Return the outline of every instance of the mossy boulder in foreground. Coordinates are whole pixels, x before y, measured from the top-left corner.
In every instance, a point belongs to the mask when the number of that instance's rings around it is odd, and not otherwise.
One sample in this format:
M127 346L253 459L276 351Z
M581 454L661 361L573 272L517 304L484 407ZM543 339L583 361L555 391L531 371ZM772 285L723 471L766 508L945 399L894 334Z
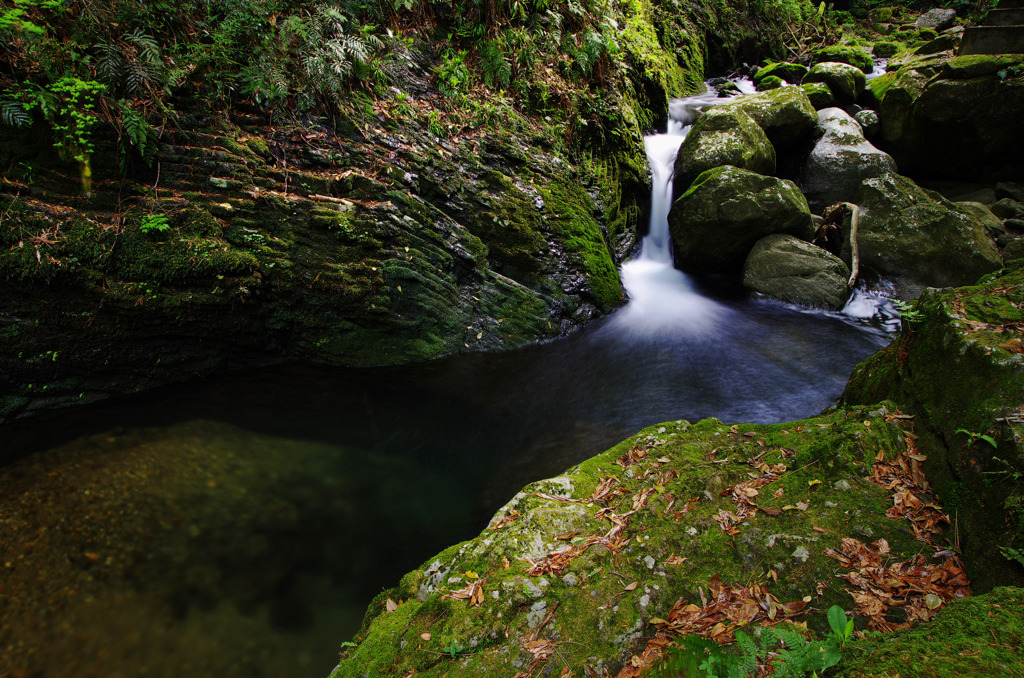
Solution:
M1024 262L1018 261L998 275L988 276L976 285L941 291L931 289L917 300L906 329L891 346L857 366L842 399L848 403L865 403L892 397L905 411L918 413L921 452L926 454L925 470L950 514L958 516L960 544L975 588L983 592L999 584L1024 585L1024 564L1011 559L1009 549L1020 551L1024 538L1024 485L1015 474L1024 473L1024 348L1021 344L1021 329L1024 325Z
M719 272L738 269L757 240L772 233L786 233L809 241L814 232L807 201L794 183L726 165L703 173L695 180L690 189L675 201L669 213L669 223L677 267L690 272Z
M775 151L761 127L742 109L713 107L697 119L681 146L676 158L674 170L675 195L681 195L702 172L724 165L730 165L761 174L772 175L777 167Z
M354 647L345 651L333 678L363 677L512 675L519 669L538 676L568 668L576 675L604 675L640 658L652 636L671 637L682 613L707 607L708 592L749 585L765 603L763 609L753 600L736 619L722 620L726 636L744 623L760 624L771 605L797 613L816 631L827 630L824 611L835 604L854 610L845 574L850 549L881 549L890 563L923 561L921 550L947 574L958 571L948 554L931 559L930 549L915 538L911 523L885 514L893 505L893 491L867 479L877 459L913 465L898 414L886 405L840 410L804 421L768 426L726 425L712 418L695 424L679 421L655 426L556 477L527 487L498 512L481 535L434 556L373 602ZM930 613L922 603L924 593L907 590L895 596L907 605L896 605L871 622L897 624ZM966 592L963 576L941 574L951 591Z
M912 629L898 631L884 638L868 637L850 642L843 648L843 660L838 669L838 675L848 678L890 678L896 675L912 675L916 678L1018 677L1024 675L1021 653L1024 642L1024 588L1000 587L984 595L953 601L929 623Z

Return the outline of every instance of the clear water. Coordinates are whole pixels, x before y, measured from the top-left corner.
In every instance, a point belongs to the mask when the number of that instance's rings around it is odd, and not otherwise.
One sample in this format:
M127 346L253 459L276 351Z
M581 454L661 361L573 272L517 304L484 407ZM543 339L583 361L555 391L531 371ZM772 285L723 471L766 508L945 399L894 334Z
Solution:
M334 664L339 643L354 635L368 600L445 546L475 536L491 514L527 482L559 473L655 422L715 416L727 422L777 422L813 415L837 399L854 364L888 342L877 299L862 294L849 314L827 313L756 300L710 281L692 279L671 267L666 232L658 239L670 198L670 158L686 125L648 140L655 175L651 235L639 257L622 269L631 302L620 311L569 338L502 354L466 355L400 368L341 369L295 364L252 370L42 417L2 430L5 465L0 470L0 599L0 675L323 677Z

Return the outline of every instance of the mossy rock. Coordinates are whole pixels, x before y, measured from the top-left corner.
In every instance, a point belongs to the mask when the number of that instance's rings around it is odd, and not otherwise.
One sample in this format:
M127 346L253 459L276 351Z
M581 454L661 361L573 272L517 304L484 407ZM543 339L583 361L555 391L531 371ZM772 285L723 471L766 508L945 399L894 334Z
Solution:
M837 102L835 97L828 85L823 82L817 82L813 83L807 83L800 86L807 95L813 107L819 111L822 109L836 106Z
M891 346L857 366L843 396L843 402L858 403L890 398L919 420L916 428L930 481L958 522L965 562L976 592L984 592L997 585L1024 585L1024 566L1005 557L1000 548L1018 548L1024 536L1024 514L1019 507L1022 489L1012 474L1024 472L1024 424L1019 414L1024 394L1024 356L1017 333L1006 331L1024 321L1024 261L1018 260L997 274L985 277L975 285L944 290L930 289L914 303L905 329Z
M906 177L889 173L876 178L867 179L862 183L858 203L863 210L858 237L862 265L884 275L896 278L909 296L914 296L925 287L962 285L975 282L983 275L999 269L1002 263L994 243L981 223L970 215L957 211L954 204L937 195L930 195Z
M810 137L817 121L817 114L805 92L798 87L781 87L777 89L744 96L731 103L720 105L724 109L737 108L743 110L763 129L775 148L777 156L794 144Z
M914 676L920 678L987 678L991 676L1022 676L1024 671L1021 667L1020 649L1024 644L1024 588L1000 587L986 594L952 602L938 613L929 623L880 637L874 636L848 642L843 649L843 658L836 675L848 678L887 678L904 673L912 666Z
M757 91L766 91L776 89L785 85L786 83L783 79L777 76L772 75L761 79L756 86Z
M817 64L827 62L836 62L853 65L866 74L873 72L873 62L871 56L859 48L847 45L833 45L812 51L812 64Z
M904 432L891 422L892 409L882 406L837 411L804 421L770 426L729 426L712 419L693 424L681 421L655 426L558 476L526 487L492 518L489 527L474 539L454 546L429 559L373 602L354 647L345 650L332 678L405 676L410 671L430 677L501 675L530 666L542 674L567 668L575 674L616 672L640 651L676 602L701 604L701 592L715 576L724 583L748 582L770 569L776 574L765 588L785 603L815 595L814 606L823 610L836 603L849 609L851 600L835 576L836 562L825 553L849 536L888 540L894 562L916 556L921 546L900 521L886 517L893 495L878 485L859 481L876 458L894 458L904 450ZM750 479L751 466L781 464L779 479L761 488L757 502L765 511L745 515L728 535L721 525L722 511L736 511L729 488ZM559 649L534 661L532 640L551 640ZM805 619L818 632L826 631L825 615L811 615ZM561 565L543 567L552 553L568 554ZM616 524L614 539L603 539Z
M864 89L866 80L864 74L859 69L846 63L834 62L822 62L814 65L803 78L803 83L813 83L817 82L826 83L839 101L846 103L853 103Z
M702 172L724 165L729 165L766 175L774 174L776 167L776 157L774 148L761 128L743 109L716 106L709 109L698 118L684 140L676 157L674 168L675 195L681 195Z
M757 242L745 261L742 280L746 288L775 299L805 306L838 310L845 305L849 292L847 285L849 270L842 260L823 249L805 241L786 235L768 235Z
M798 84L803 76L808 70L807 66L788 62L772 62L761 68L756 72L752 78L753 82L758 85L766 78L774 76L786 82L793 84Z
M881 58L889 58L895 55L901 47L899 43L890 41L878 41L872 47L872 51L875 56Z
M703 172L685 193L675 200L669 214L669 226L671 231L676 264L683 270L696 273L709 273L738 271L755 243L762 237L775 233L787 233L808 241L814 233L807 201L794 183L730 166L724 166Z

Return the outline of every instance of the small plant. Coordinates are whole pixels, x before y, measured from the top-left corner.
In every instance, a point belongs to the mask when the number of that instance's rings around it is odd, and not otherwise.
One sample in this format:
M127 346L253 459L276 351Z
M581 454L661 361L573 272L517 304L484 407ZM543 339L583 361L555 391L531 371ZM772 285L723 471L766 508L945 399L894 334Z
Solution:
M893 307L902 320L906 321L909 326L923 319L923 313L916 309L915 305L909 303L899 299L895 299L891 302Z
M453 640L450 644L442 648L442 651L447 654L453 659L459 655L459 653L463 652L464 648L457 640Z
M832 632L832 636L839 644L841 649L850 638L851 638L854 630L854 623L853 619L848 619L844 610L838 605L834 605L828 610L827 617Z
M139 228L142 233L160 232L161 233L170 230L170 225L166 216L149 214L143 216L140 222Z
M986 442L994 448L998 447L996 440L989 435L973 432L959 427L954 433L962 433L969 436L970 440L969 445L972 445L979 440Z

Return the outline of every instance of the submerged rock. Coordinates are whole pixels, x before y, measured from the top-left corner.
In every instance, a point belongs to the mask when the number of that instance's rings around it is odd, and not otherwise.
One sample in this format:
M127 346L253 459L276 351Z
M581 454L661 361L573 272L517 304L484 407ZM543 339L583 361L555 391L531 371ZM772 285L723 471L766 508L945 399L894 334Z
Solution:
M839 101L846 103L854 103L865 87L865 77L862 71L845 63L833 62L824 62L814 65L803 78L803 83L810 83L821 82L827 85Z
M687 192L676 199L669 213L669 226L671 231L676 265L687 272L710 273L739 269L753 246L760 238L773 233L787 233L809 241L814 231L807 201L794 183L730 166L724 166L704 172L696 179Z
M762 129L742 108L712 107L697 120L683 142L676 158L674 169L675 195L681 195L698 175L707 170L724 165L730 165L761 174L771 175L775 172L776 164L775 150Z
M777 89L745 96L720 107L725 109L738 108L743 110L763 129L774 146L777 155L790 145L807 138L812 134L817 120L817 114L806 94L800 87L781 87Z
M746 259L743 270L743 285L749 289L775 299L806 306L838 310L845 305L849 291L847 285L849 270L842 260L823 249L812 244L789 235L776 234L767 236L758 241Z
M879 176L897 169L892 157L878 149L865 139L861 125L840 108L830 108L819 111L819 126L823 131L823 135L815 144L804 166L802 188L810 203L824 207L840 201L857 202L862 180Z

